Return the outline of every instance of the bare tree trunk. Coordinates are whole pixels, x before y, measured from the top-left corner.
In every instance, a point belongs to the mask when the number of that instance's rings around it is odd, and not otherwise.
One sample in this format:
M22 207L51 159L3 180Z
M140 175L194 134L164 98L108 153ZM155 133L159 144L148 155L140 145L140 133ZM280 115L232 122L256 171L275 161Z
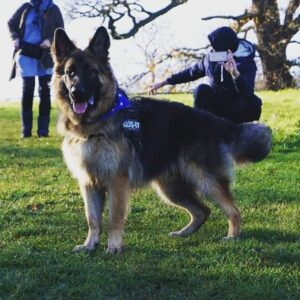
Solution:
M255 15L254 20L253 18L255 24L258 43L257 49L261 58L266 87L267 89L276 90L291 87L295 84L292 76L289 71L289 67L287 63L286 48L291 38L291 33L287 31L284 31L285 27L280 24L278 5L276 0L267 0L263 1L259 0L252 0L252 11Z
M258 50L261 58L264 77L265 79L265 89L276 90L287 88L294 87L295 84L292 75L290 74L288 65L286 64L287 58L286 59L285 48L281 51L277 51L275 55L271 55L262 50Z

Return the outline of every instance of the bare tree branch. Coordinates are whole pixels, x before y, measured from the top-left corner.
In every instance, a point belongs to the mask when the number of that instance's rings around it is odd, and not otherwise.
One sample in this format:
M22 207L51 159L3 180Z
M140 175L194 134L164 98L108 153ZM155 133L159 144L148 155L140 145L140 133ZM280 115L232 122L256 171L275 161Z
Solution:
M300 15L299 15L294 19L293 20L293 15L286 18L284 19L289 21L285 22L284 23L282 27L282 31L287 35L289 40L299 31L300 27ZM299 8L299 4L298 2L298 6ZM298 1L299 3L299 0Z
M284 25L285 24L292 22L293 20L294 15L296 11L299 6L300 2L300 0L291 0L288 5L287 9L286 10L284 21Z
M147 69L149 70L143 72L139 74L137 74L133 76L128 84L128 86L129 86L135 83L140 80L147 75L151 74L153 71L151 67ZM166 60L174 58L174 53L171 52L171 53L164 54L159 57L154 61L156 62L152 62L153 66L157 67L159 65L165 62Z
M294 21L295 27L298 31L300 28L300 15L298 15L295 19Z
M207 20L211 20L216 18L225 19L231 19L235 21L238 21L246 19L251 19L258 15L256 14L248 11L248 10L244 10L246 11L242 14L237 16L227 15L218 15L206 17L205 17L201 19L205 21Z
M203 58L205 54L205 51L202 51L211 48L211 44L210 46L209 44L204 47L198 48L185 48L187 47L180 48L176 48L172 50L171 55L173 57L179 57L184 58L188 60L192 59L197 60L199 60Z
M290 67L296 66L299 67L300 66L299 62L299 58L297 59L291 60L287 60L286 64Z
M105 0L101 1L93 0L75 0L71 2L68 11L69 11L69 16L74 19L79 17L100 18L101 22L103 23L107 22L111 35L115 39L126 39L133 36L138 32L140 28L151 22L174 8L187 2L189 0L170 0L169 4L155 11L151 11L147 9L141 4L141 0ZM125 32L120 32L120 31L117 25L123 19L128 19L132 26Z

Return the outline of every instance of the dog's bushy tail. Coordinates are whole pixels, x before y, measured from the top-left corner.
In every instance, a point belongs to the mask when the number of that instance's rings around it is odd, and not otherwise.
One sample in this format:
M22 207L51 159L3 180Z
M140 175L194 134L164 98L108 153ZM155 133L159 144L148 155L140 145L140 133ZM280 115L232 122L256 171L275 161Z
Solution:
M250 123L245 123L238 125L237 132L235 138L235 142L233 146L233 150L232 154L236 163L242 163L255 162L259 161L263 159L268 155L271 150L272 132L270 128L263 124L255 122Z

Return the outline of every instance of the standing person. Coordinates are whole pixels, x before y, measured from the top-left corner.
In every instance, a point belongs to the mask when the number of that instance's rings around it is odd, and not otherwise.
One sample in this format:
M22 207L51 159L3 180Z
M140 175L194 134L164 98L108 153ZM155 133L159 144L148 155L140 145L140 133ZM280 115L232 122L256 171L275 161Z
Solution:
M189 82L205 76L209 77L209 84L201 84L194 90L194 108L201 109L207 111L236 123L249 122L260 119L261 111L261 107L262 103L261 99L254 94L255 79L257 68L254 60L255 54L255 46L247 40L238 38L236 32L229 27L219 27L208 35L213 50L197 63L189 68L171 76L165 80L151 85L149 91L150 94L155 94L156 90L168 84L172 85ZM225 58L219 57L215 57L225 53Z
M39 99L40 97L37 133L39 137L48 137L49 133L50 113L51 106L50 91L50 85L52 73L53 63L50 53L50 49L54 34L55 29L59 27L64 27L64 21L60 10L58 6L54 4L52 0L32 0L20 6L9 20L8 25L9 31L14 44L13 67L11 74L10 80L16 76L16 71L22 77L22 105L21 109L22 131L22 137L32 137L33 110L32 112L35 83L35 77L38 76L39 86Z

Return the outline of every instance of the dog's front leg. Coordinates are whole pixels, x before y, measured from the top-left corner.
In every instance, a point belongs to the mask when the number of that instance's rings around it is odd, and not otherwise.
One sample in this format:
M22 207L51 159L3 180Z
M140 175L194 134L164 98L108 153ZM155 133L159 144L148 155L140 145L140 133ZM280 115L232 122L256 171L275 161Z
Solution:
M85 206L85 212L87 220L88 226L88 235L83 245L76 246L73 250L76 252L83 251L90 252L94 250L99 243L99 237L101 230L101 223L102 215L105 199L105 193L104 189L102 189L95 185L81 185L80 187L81 193L83 197Z
M108 247L107 252L112 253L119 253L123 252L124 248L122 236L123 236L125 221L127 215L129 195L130 195L130 189L127 177L119 177L112 180L108 190L109 202L109 228Z

